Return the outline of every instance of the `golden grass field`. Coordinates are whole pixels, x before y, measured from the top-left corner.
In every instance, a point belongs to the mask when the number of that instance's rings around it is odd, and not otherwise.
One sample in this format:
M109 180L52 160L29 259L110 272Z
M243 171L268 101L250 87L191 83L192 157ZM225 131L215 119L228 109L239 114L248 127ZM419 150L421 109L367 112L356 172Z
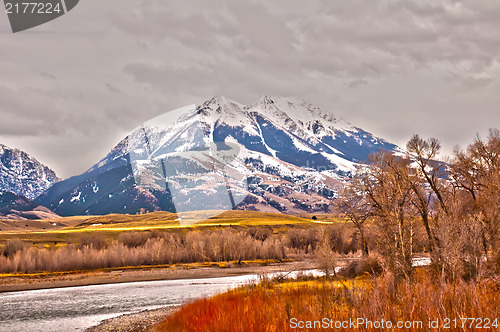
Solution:
M214 217L205 220L204 215L213 215L213 211L184 212L180 221L178 214L167 212L155 212L137 215L115 214L100 216L86 216L64 217L46 220L26 221L0 221L0 243L16 238L28 242L43 244L59 244L76 242L82 235L93 234L103 235L107 238L114 238L122 232L133 231L168 230L178 232L199 228L240 227L245 228L255 226L269 226L276 230L285 230L289 227L307 227L317 224L329 224L333 222L342 222L343 218L336 218L330 215L318 215L318 220L313 221L306 216L300 217L276 213L270 213L254 211L226 211Z

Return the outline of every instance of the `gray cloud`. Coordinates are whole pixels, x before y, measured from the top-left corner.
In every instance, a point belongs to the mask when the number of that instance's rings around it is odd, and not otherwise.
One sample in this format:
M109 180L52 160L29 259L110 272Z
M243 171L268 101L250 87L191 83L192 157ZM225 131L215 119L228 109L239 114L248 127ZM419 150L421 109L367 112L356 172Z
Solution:
M268 1L194 0L190 1L132 0L85 0L68 14L41 27L15 35L8 33L7 18L0 20L0 41L2 45L0 66L0 142L25 149L52 167L62 176L70 176L85 170L102 157L121 138L143 121L172 109L192 103L199 103L214 95L223 95L243 103L251 103L264 94L298 97L309 101L369 131L402 145L414 133L438 137L449 152L454 144L467 144L474 135L500 123L498 104L500 40L497 36L500 23L500 2L488 0L384 0L374 1L280 0Z

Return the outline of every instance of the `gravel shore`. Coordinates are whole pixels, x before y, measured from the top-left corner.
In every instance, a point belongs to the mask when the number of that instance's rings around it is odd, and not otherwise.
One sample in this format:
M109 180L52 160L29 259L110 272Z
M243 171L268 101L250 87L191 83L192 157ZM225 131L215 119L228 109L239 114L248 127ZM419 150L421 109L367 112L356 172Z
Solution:
M171 306L171 307L142 311L143 312L122 315L117 317L105 320L98 325L87 329L86 332L146 332L153 331L152 327L157 323L158 323L177 310L178 306Z

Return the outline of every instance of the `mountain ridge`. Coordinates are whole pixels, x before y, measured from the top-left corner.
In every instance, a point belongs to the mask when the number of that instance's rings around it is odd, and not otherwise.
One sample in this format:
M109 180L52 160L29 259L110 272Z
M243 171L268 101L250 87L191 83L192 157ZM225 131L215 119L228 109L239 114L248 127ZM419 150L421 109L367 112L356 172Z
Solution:
M278 97L264 96L253 104L246 106L221 96L215 96L200 105L166 113L143 124L120 141L106 156L84 173L56 184L36 200L62 215L120 213L136 213L144 209L149 211L164 210L173 212L187 208L189 204L183 206L179 194L186 200L200 201L200 207L228 208L213 201L218 195L231 190L237 197L238 208L295 213L302 211L326 211L340 184L358 167L367 161L368 155L381 149L399 151L399 147L350 124L304 101ZM243 185L221 173L219 169L215 170L210 150L214 143L223 146L232 146L237 153L234 161L222 167L236 174L245 174L247 183ZM196 175L196 181L177 172L180 167ZM156 164L160 160L163 165L163 174ZM192 187L186 187L186 181L193 181ZM167 184L164 177L170 173Z

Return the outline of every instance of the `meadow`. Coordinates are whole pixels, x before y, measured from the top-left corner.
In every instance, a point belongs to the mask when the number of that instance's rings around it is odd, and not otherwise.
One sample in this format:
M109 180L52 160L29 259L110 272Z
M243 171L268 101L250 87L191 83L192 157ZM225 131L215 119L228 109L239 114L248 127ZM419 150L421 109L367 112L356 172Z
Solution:
M0 246L10 239L19 239L26 243L39 244L66 244L77 243L85 236L103 236L108 242L117 238L122 232L141 231L149 231L162 230L172 232L183 232L195 229L214 229L228 227L243 229L253 226L267 226L277 229L298 226L308 227L315 224L313 220L284 214L249 211L227 211L209 219L204 219L203 216L207 211L185 212L181 224L177 214L166 212L155 212L137 215L115 214L100 216L84 216L68 217L48 220L26 221L12 221L8 222L9 228L4 226L5 231L0 231ZM324 216L320 219L330 223L337 222L343 219L330 216Z

